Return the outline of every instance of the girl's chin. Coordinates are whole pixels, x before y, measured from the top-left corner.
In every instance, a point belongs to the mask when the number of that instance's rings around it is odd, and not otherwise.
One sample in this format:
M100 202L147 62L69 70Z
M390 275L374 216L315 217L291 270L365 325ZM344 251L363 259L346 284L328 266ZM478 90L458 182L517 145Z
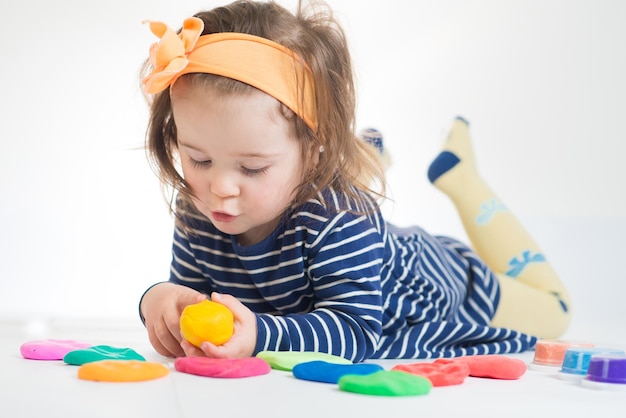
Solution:
M213 225L221 232L225 234L232 235L240 235L242 232L240 228L237 228L233 225L226 223L218 222L212 219L211 220Z

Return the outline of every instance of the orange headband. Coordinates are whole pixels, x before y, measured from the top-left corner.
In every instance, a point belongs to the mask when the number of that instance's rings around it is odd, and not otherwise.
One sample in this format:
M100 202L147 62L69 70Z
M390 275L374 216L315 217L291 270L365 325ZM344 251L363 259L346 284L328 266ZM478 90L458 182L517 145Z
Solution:
M313 131L317 131L317 120L312 73L293 51L279 44L264 38L246 34L226 32L200 36L204 27L203 20L193 17L185 19L180 35L161 22L148 21L151 31L161 40L150 47L150 61L154 70L142 80L145 92L149 94L156 94L171 86L181 75L191 73L206 73L219 75L243 82L259 89L277 99L302 118Z

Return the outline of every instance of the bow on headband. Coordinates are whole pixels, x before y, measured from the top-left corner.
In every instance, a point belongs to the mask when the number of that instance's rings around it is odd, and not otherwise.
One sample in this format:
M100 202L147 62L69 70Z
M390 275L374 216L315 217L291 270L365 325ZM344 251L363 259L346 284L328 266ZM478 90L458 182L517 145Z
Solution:
M214 74L234 79L255 87L279 100L305 121L314 132L317 130L317 120L314 91L313 76L310 70L293 51L279 44L264 38L246 34L229 32L201 35L204 28L203 21L194 17L185 19L182 30L178 34L162 22L149 21L151 31L160 38L159 42L152 45L150 51L150 62L154 70L142 80L145 92L149 94L156 94L173 85L181 75L191 73L203 73Z

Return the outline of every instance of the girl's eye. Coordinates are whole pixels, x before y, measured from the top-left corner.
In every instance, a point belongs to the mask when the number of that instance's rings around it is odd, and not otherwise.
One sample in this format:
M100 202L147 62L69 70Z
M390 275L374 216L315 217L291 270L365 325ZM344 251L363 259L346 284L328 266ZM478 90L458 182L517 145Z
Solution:
M242 169L245 175L250 176L255 176L265 174L268 168L266 167L255 169L253 169L242 166Z
M205 168L211 165L212 160L198 161L192 158L190 158L188 159L192 166L198 168Z

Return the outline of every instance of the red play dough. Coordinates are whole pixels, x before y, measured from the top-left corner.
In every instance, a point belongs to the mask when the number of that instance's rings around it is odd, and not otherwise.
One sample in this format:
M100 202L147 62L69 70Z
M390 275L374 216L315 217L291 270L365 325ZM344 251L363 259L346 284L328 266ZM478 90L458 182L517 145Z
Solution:
M260 358L255 357L245 358L235 358L219 359L203 357L182 357L176 359L174 364L177 371L206 377L225 378L239 378L263 375L269 373L271 368L268 362Z
M512 358L500 355L475 355L456 358L452 361L468 365L470 376L475 377L480 377L507 380L514 380L519 378L526 372L527 368L526 363L520 359Z
M394 366L392 370L402 371L428 378L434 387L441 386L445 386L461 384L469 374L469 366L463 363L459 363L449 360L442 359L431 363L422 363L402 364Z

